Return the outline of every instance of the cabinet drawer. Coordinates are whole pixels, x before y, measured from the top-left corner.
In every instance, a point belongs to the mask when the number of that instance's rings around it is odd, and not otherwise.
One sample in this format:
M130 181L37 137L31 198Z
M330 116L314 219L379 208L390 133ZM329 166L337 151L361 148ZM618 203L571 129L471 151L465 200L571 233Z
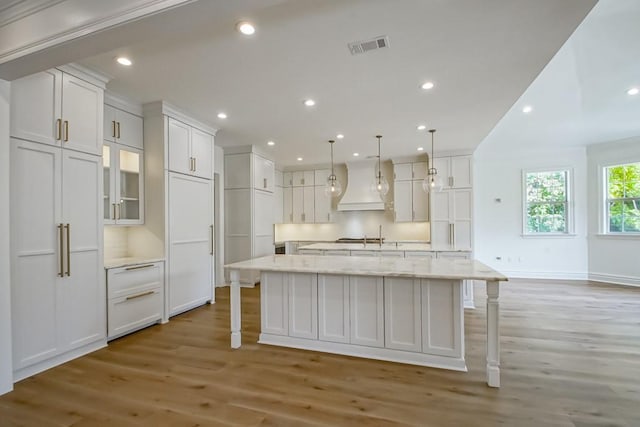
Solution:
M405 258L436 258L436 252L428 251L405 251Z
M154 323L162 318L162 311L163 301L161 288L155 288L126 296L110 299L108 303L108 338L113 338L136 330Z
M107 275L107 287L108 291L107 296L108 299L116 298L126 296L140 292L142 290L161 286L164 281L163 274L163 262L148 263L119 268L109 269Z

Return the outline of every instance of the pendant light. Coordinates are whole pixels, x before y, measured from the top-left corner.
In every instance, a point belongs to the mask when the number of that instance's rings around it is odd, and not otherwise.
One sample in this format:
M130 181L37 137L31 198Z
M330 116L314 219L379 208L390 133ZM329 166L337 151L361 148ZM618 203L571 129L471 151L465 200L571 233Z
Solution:
M380 135L375 136L378 140L378 162L376 174L374 183L373 190L379 193L380 197L382 198L388 193L389 189L389 185L382 173L381 166L381 149L380 151L381 144L381 140L382 136Z
M442 190L443 186L443 182L441 176L438 175L437 170L433 165L434 155L434 134L436 131L436 129L430 129L428 133L431 133L431 157L429 158L429 162L431 167L428 170L427 177L423 180L422 185L424 192L438 192Z
M333 148L334 140L329 140L330 145L331 149L331 173L327 179L325 186L325 195L332 197L336 197L340 196L342 192L342 188L340 183L337 178L334 172L334 165Z

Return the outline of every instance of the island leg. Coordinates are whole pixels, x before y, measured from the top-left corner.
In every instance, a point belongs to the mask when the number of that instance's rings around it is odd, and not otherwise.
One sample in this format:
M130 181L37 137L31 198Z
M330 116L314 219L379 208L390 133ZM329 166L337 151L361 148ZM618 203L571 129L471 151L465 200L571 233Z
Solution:
M486 367L487 371L487 382L490 387L500 387L500 362L499 307L499 281L489 281L486 283L487 295L487 355L486 359L487 363Z
M241 303L240 280L240 272L237 270L231 270L230 275L231 282L230 287L230 312L231 334L231 348L239 348L241 345Z

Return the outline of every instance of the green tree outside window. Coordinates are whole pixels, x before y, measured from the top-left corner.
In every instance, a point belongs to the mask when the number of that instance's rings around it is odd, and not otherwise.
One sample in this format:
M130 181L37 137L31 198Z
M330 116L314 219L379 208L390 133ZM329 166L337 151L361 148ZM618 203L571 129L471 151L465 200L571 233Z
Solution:
M611 233L640 233L640 163L626 164L606 167L605 170L607 197L606 203L607 213L607 231Z
M525 234L558 233L568 233L568 170L559 171L527 172L525 176L526 205L525 209L526 221Z

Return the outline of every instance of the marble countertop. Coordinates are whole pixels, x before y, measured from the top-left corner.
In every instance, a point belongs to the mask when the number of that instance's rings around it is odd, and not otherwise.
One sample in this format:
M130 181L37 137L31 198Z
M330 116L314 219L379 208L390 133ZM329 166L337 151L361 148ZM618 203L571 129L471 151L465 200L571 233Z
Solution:
M165 261L165 258L141 257L125 257L121 258L105 259L104 262L104 268L107 269L123 267L141 264L153 263L158 262Z
M316 243L299 247L298 249L333 250L366 251L417 251L460 252L471 252L468 250L460 250L432 247L432 244L424 243L398 243L397 245L394 243L383 243L381 246L375 243L370 243L366 245L359 243Z
M364 275L445 279L468 279L494 281L508 281L506 276L477 261L457 258L437 259L415 259L411 258L342 256L306 255L271 255L263 257L225 265L227 269L313 273L352 275Z

